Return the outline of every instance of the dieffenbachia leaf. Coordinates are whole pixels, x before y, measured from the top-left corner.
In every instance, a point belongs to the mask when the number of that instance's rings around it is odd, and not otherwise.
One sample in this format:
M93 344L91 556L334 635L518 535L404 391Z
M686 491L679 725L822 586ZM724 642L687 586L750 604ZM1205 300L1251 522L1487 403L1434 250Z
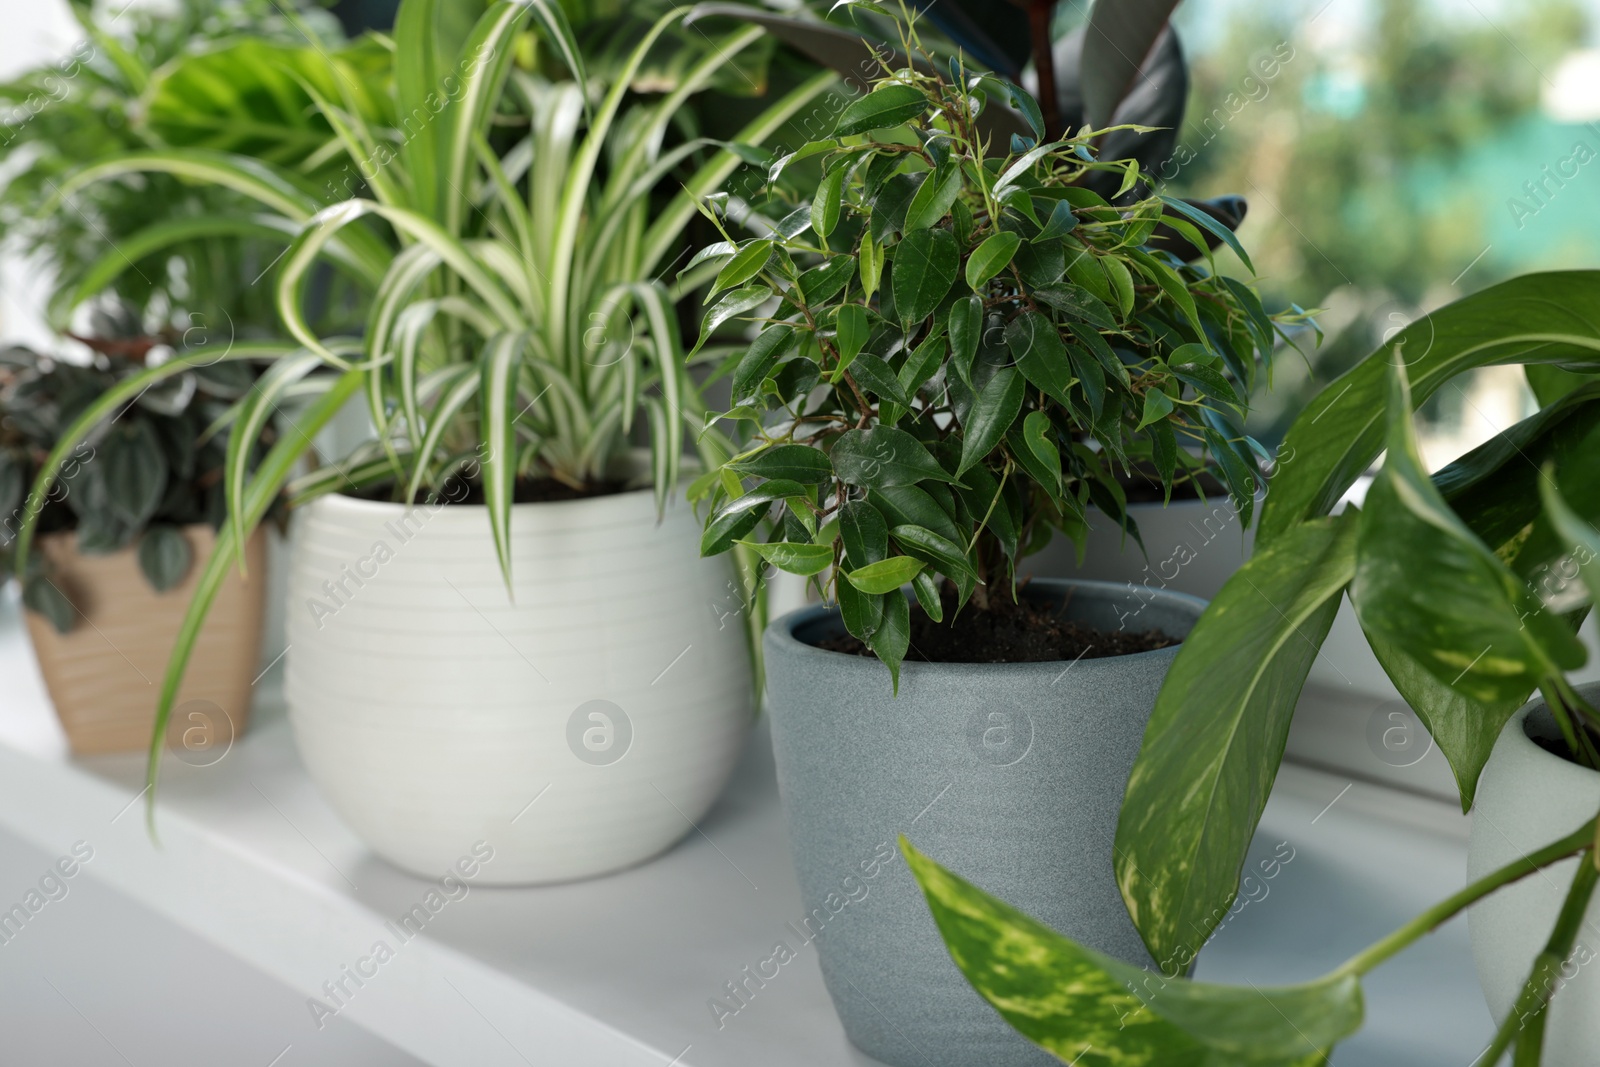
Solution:
M1309 1067L1323 1063L1327 1051L1361 1026L1364 1008L1359 980L1353 975L1332 976L1299 986L1272 988L1223 986L1165 977L1083 947L969 883L917 851L903 836L900 844L953 960L976 990L1019 1032L1073 1067Z
M1127 787L1116 836L1116 872L1128 911L1155 960L1169 973L1185 971L1236 896L1240 869L1282 758L1294 705L1355 570L1356 512L1302 524L1271 545L1260 547L1224 586L1182 644L1160 691Z
M1545 610L1529 588L1452 511L1428 477L1418 452L1411 420L1411 399L1403 364L1390 363L1388 452L1385 464L1367 495L1360 526L1358 563L1351 595L1364 630L1405 654L1448 687L1479 703L1516 707L1545 678L1583 665L1583 648L1559 617ZM1466 752L1445 752L1460 776L1474 781L1496 733Z
M1261 514L1257 544L1268 544L1306 518L1326 514L1385 447L1386 366L1396 345L1404 353L1413 403L1420 404L1458 374L1484 366L1519 363L1555 365L1579 371L1600 368L1600 319L1589 312L1600 303L1600 271L1530 273L1482 290L1411 323L1382 348L1323 389L1292 424L1279 451L1279 468Z

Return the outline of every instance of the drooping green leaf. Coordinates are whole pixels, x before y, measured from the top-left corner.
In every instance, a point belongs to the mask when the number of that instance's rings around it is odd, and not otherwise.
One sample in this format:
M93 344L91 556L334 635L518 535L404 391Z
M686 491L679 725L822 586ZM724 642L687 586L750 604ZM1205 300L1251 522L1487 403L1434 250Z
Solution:
M845 551L846 562L853 568L859 568L882 561L888 554L888 528L880 512L871 503L857 500L845 503L839 510L839 528Z
M909 233L936 225L948 215L961 190L962 183L960 167L952 164L941 167L923 182L909 204L904 225L904 232Z
M1070 407L1072 403L1068 390L1075 380L1071 359L1054 323L1038 312L1025 311L1013 319L1005 328L1005 340L1018 369L1028 382L1064 406Z
M1057 282L1039 287L1033 294L1038 301L1077 319L1104 329L1118 329L1117 321L1105 304L1087 290L1077 284Z
M1055 431L1049 416L1041 411L1032 411L1024 418L1021 433L1028 450L1037 462L1040 469L1052 476L1043 479L1045 486L1055 497L1060 495L1061 467L1061 455L1055 440Z
M1142 429L1167 418L1174 409L1173 400L1160 388L1151 388L1144 396L1141 418L1136 428Z
M912 485L923 480L956 481L938 463L921 442L905 431L891 427L879 426L874 428L849 430L836 440L830 454L833 467L838 477L847 484L875 488Z
M1026 380L1014 367L1004 367L997 371L979 392L964 429L960 462L957 471L957 477L985 458L1000 442L1020 412L1026 389Z
M866 307L852 303L840 307L836 320L836 344L838 349L839 363L830 379L836 382L843 369L848 367L860 352L868 339L870 330Z
M835 137L844 137L899 126L922 114L928 106L928 100L921 90L906 84L890 83L878 87L863 97L854 101L843 110L834 131Z
M973 361L978 350L983 326L983 307L981 299L975 295L955 301L950 310L948 324L953 364L963 379L970 380Z
M924 570L915 576L912 583L917 601L927 615L936 623L943 621L944 613L938 582L930 572Z
M848 632L864 642L869 642L872 635L878 630L883 620L886 598L862 593L845 579L834 583L842 619Z
M913 525L899 525L888 531L905 553L916 557L937 568L947 576L979 583L979 578L960 545L924 527Z
M1130 779L1119 818L1115 865L1125 904L1152 956L1165 973L1184 973L1234 899L1241 866L1282 757L1294 705L1354 571L1357 515L1353 510L1338 517L1303 524L1272 545L1261 547L1227 582L1182 644L1161 689Z
M1448 687L1479 703L1518 706L1543 678L1580 666L1586 657L1580 644L1558 617L1545 610L1525 584L1459 520L1430 481L1418 453L1411 418L1411 400L1403 366L1391 363L1387 461L1367 494L1358 544L1358 563L1351 595L1364 630L1405 654Z
M897 697L901 665L909 646L910 634L909 601L896 589L887 592L883 598L883 615L879 626L872 636L869 645L873 652L891 670L892 692Z
M1167 208L1178 213L1227 244L1250 271L1255 272L1253 264L1233 231L1211 216L1179 198L1163 195L1160 198Z
M717 328L724 323L756 308L773 297L772 291L765 286L750 286L729 292L707 311L703 319L701 336L691 355L699 351Z
M896 314L901 322L910 324L922 321L933 313L955 282L959 266L959 252L955 237L946 229L925 229L908 234L896 248L891 277Z
M952 958L976 990L1018 1031L1065 1062L1086 1067L1309 1067L1360 1026L1364 1009L1359 980L1352 975L1339 975L1292 987L1225 986L1167 978L1083 947L960 878L916 850L903 836L900 847L921 887Z
M850 373L865 390L904 409L910 408L910 402L894 371L881 358L862 352L851 365Z

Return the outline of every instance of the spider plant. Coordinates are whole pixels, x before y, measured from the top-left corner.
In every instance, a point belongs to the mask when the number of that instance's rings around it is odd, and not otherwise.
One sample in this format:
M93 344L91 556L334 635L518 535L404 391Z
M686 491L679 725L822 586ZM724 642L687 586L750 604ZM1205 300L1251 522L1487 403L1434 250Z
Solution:
M232 559L285 486L296 503L330 492L391 486L394 499L408 503L464 466L481 484L500 565L509 582L511 505L519 478L551 478L575 487L596 487L627 449L640 411L648 423L658 507L678 480L685 428L696 427L695 384L684 359L674 303L704 272L688 272L670 287L657 280L681 249L683 230L699 203L740 165L742 144L667 143L673 113L764 31L746 25L719 39L670 93L649 103L628 97L629 80L681 11L659 18L608 86L591 79L559 7L548 0L490 3L474 22L446 0L404 0L395 26L394 128L374 128L350 102L357 88L341 84L340 101L301 83L344 146L360 197L322 196L263 160L198 150L135 154L80 172L67 189L138 173L161 172L229 187L295 223L300 232L282 258L276 285L277 309L292 340L233 412L234 438L250 437L292 398L314 393L260 464L231 449L224 475L230 518L204 571L161 688L148 777L155 784L165 725L200 626ZM373 294L362 337L321 337L310 325L312 267L329 258L369 281ZM289 482L312 438L350 398L365 393L374 439L343 460ZM176 358L106 394L82 416L48 458L32 490L41 499L73 445L144 387L184 368ZM739 143L765 140L836 79L819 73L773 103L735 138ZM511 61L530 18L571 74L566 80L542 80ZM696 437L707 461L725 459L717 434ZM31 527L18 539L19 566L27 554Z

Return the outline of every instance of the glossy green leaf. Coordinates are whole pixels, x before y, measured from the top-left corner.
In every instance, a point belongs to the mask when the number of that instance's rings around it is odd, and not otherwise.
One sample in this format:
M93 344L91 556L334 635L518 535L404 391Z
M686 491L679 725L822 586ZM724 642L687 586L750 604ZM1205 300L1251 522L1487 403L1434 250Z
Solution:
M863 389L872 394L896 404L903 409L910 408L910 402L895 373L882 359L863 352L851 365L851 375Z
M764 543L740 540L736 542L755 551L764 559L785 572L808 577L826 570L833 562L833 550L831 546L789 542Z
M962 546L924 527L913 525L899 525L890 530L890 534L905 553L917 557L950 577L978 583L979 577L968 560Z
M728 465L730 469L739 473L769 479L779 479L802 484L818 484L828 482L832 477L832 466L827 455L819 449L808 445L792 444L782 444L769 447L755 455Z
M885 258L883 247L873 239L870 233L863 236L859 251L858 272L865 300L870 300L880 287Z
M1150 388L1144 396L1141 417L1136 428L1141 429L1168 418L1174 408L1173 401L1161 388Z
M835 137L843 137L899 126L922 114L928 108L928 101L921 90L905 84L889 83L878 87L871 92L849 104L842 112L834 132Z
M1168 978L1083 947L978 888L917 851L903 836L900 847L926 898L949 953L973 987L1018 1031L1065 1062L1084 1067L1309 1067L1360 1026L1365 1008L1358 979L1349 974L1291 987L1223 986Z
M1049 472L1052 476L1044 479L1044 484L1054 497L1060 494L1061 469L1061 455L1055 440L1055 431L1049 416L1041 411L1032 411L1024 418L1021 433L1027 448L1043 471Z
M1240 869L1282 757L1295 702L1355 570L1357 514L1304 524L1270 546L1258 546L1253 556L1228 580L1182 644L1161 689L1128 785L1118 823L1115 867L1125 903L1153 958L1165 973L1185 973L1236 895Z
M1115 317L1104 303L1087 290L1076 284L1059 282L1041 286L1032 294L1036 300L1068 315L1103 329L1118 329L1118 324Z
M912 583L917 601L929 618L936 623L943 621L944 613L938 580L928 571L924 570L914 577Z
M886 594L897 590L925 567L923 561L910 556L900 555L889 557L846 572L844 577L859 591L869 594Z
M1162 195L1160 199L1166 207L1182 216L1218 238L1237 254L1247 269L1255 271L1253 264L1233 231L1207 213L1176 197Z
M845 579L834 583L842 620L848 632L866 643L882 624L887 597L864 594L859 591Z
M915 484L890 487L872 488L870 498L871 502L884 516L891 527L904 526L920 526L934 531L953 543L961 541L962 535L949 511L939 503L927 489Z
M764 239L750 242L740 249L722 268L718 274L708 296L726 289L737 287L759 274L773 256L774 241Z
M975 295L957 300L950 309L948 328L951 344L951 354L954 365L963 379L970 380L972 364L979 347L983 325L984 313L981 299Z
M955 237L946 229L928 229L913 232L906 236L896 248L891 277L896 314L902 323L917 323L931 315L954 284L959 267L959 253Z
M846 562L854 569L883 561L888 556L888 529L881 513L871 503L857 500L844 503L839 512L839 530L844 545Z
M874 428L849 430L836 440L830 454L833 467L838 477L847 484L875 488L912 485L923 480L950 481L956 480L943 469L920 441L905 431L891 427L879 426Z
M813 231L820 237L826 239L836 228L842 213L843 184L847 174L847 168L839 167L826 174L819 185L811 206L811 221Z
M1243 411L1244 405L1231 385L1220 373L1209 367L1194 363L1184 363L1169 368L1173 376L1192 387L1202 396L1213 399L1237 411Z
M907 233L928 228L940 222L948 215L961 190L962 184L960 167L952 164L940 168L929 176L921 185L909 204L903 229Z
M1382 348L1323 389L1291 425L1280 451L1279 468L1262 512L1257 540L1270 543L1302 520L1327 513L1374 460L1385 445L1386 367L1396 345L1404 352L1413 402L1420 404L1458 374L1483 366L1520 363L1557 365L1576 370L1600 368L1600 321L1587 310L1600 304L1600 270L1529 274L1495 285L1453 303L1410 324Z
M732 398L735 402L742 402L754 395L782 357L796 345L798 338L793 327L785 322L767 325L750 345L734 369L731 382Z
M870 330L866 307L852 303L839 308L836 319L836 343L838 350L839 364L830 380L837 381L840 372L850 364L861 351L868 339Z
M1000 231L985 239L970 255L965 271L966 282L973 290L979 290L1009 265L1021 244L1019 235L1011 231Z
M979 393L963 428L962 449L957 476L981 461L998 445L1019 414L1026 390L1026 380L1014 367L1004 367L997 371Z
M703 319L701 337L693 351L697 352L703 346L717 328L726 322L751 311L771 299L774 293L765 286L752 286L730 291L709 309Z
M1417 449L1411 418L1411 400L1403 366L1391 363L1387 461L1365 497L1352 598L1364 630L1404 653L1445 685L1480 703L1519 705L1543 678L1583 665L1585 655L1580 644L1558 617L1545 610L1528 587L1461 522L1429 479Z

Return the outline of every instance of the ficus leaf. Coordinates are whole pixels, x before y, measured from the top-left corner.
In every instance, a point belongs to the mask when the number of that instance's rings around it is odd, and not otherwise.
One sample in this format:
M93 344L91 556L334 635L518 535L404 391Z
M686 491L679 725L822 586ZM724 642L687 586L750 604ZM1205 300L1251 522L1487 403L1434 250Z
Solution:
M917 323L931 315L954 284L959 267L959 252L954 235L943 229L925 229L908 234L896 248L891 277L896 313L902 323Z
M889 556L888 558L846 572L845 577L859 591L869 594L887 594L895 591L912 579L926 565L920 560L907 555Z
M922 114L928 108L928 101L922 90L900 83L890 83L879 86L865 96L850 103L842 112L834 132L835 137L844 137L899 126Z
M906 431L890 427L879 426L874 428L849 430L837 439L830 453L833 467L838 477L847 484L875 488L912 485L923 480L956 481L938 463L922 443Z
M1018 234L1011 231L1000 231L985 239L971 254L967 262L965 277L968 284L974 291L979 290L1009 265L1022 241Z

